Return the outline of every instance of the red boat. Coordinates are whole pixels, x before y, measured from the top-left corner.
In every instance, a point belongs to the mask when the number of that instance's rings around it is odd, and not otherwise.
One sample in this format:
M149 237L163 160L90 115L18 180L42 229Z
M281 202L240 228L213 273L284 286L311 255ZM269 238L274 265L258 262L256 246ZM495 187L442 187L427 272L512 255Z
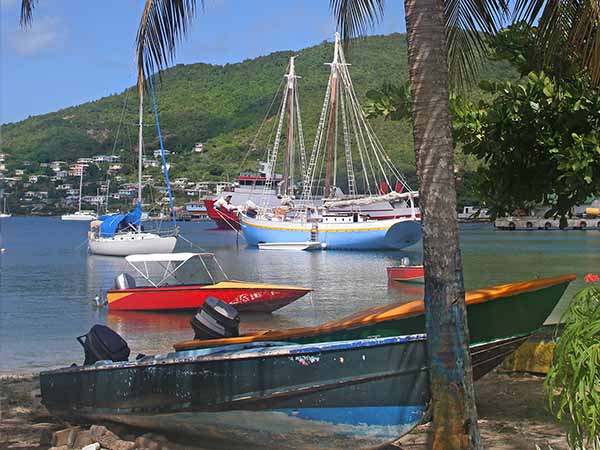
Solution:
M221 208L214 208L215 200L209 199L205 199L204 202L207 211L207 215L214 221L219 229L234 230L240 230L240 225L238 217L236 210L231 211Z
M232 305L241 312L272 312L294 301L308 293L311 289L300 287L229 280L212 253L176 253L166 254L129 255L125 259L138 275L149 284L138 287L135 278L128 274L118 275L115 289L107 291L106 298L109 310L175 310L198 309L208 297L212 296Z
M403 282L422 283L424 282L424 269L422 265L403 265L395 267L388 267L387 269L388 277L389 281Z

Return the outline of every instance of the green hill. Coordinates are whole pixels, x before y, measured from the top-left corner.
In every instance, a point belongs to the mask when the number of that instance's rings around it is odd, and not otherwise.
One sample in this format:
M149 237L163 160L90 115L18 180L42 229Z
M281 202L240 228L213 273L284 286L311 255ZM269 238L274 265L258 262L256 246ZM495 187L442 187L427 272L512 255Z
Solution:
M307 149L311 148L327 82L329 66L325 65L332 58L333 44L328 41L296 52L283 51L233 64L221 66L204 64L178 65L162 73L162 82L157 91L161 125L168 149L177 153L172 159L171 176L187 176L194 180L218 179L238 173L242 162L281 81L290 56L297 53L296 72L302 77L298 84ZM117 144L128 160L133 161L132 150L136 141L136 93L132 87L125 92L80 105L1 126L1 151L8 154L8 169L18 167L22 161L43 162L54 160L72 161L77 158L111 153L126 94L128 101L123 127ZM385 36L374 36L354 42L347 55L357 94L363 98L368 89L381 86L383 82L403 83L408 77L405 35L392 34ZM386 122L379 120L374 122L374 128L394 161L406 172L415 172L410 129L406 122ZM490 62L485 68L481 78L490 79L515 78L515 73L507 63ZM252 161L263 158L271 125L275 118L271 115L257 144L257 151L248 155L246 166ZM149 150L158 148L155 127L145 128L145 147ZM196 142L204 142L205 153L193 154L192 149ZM150 105L147 101L145 123L154 124Z

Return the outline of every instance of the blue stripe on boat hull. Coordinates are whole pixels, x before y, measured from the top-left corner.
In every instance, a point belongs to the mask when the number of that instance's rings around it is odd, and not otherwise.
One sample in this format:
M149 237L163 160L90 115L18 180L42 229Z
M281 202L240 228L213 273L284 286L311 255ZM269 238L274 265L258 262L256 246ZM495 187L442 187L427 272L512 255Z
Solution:
M350 231L330 231L320 230L319 235L319 240L327 245L327 249L348 250L375 250L400 249L408 247L418 242L421 238L421 226L419 221L402 221L385 230ZM309 241L311 237L309 231L291 231L276 229L258 228L241 221L241 227L246 241L249 246L257 246L262 242L274 243L291 242L304 242Z
M422 421L426 410L423 406L389 406L385 407L366 407L354 408L342 407L285 409L260 411L230 411L217 413L180 413L150 416L124 416L117 420L136 426L155 430L180 431L186 434L202 436L201 445L205 448L235 450L240 449L247 450L252 448L270 450L296 449L346 450L372 448L389 444L408 432Z

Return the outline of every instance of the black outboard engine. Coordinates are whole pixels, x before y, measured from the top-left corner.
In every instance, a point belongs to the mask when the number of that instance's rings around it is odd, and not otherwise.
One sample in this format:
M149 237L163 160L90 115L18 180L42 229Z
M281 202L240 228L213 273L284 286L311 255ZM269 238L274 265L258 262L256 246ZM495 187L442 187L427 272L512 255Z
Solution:
M98 361L107 360L111 360L115 362L120 361L127 361L130 354L130 350L125 340L117 333L108 327L101 325L94 325L87 334L76 338L84 348L85 356L84 365L91 365Z
M214 297L208 297L191 321L192 327L195 333L195 339L214 339L230 337L234 337L239 335L239 324L240 320L238 311L232 306Z

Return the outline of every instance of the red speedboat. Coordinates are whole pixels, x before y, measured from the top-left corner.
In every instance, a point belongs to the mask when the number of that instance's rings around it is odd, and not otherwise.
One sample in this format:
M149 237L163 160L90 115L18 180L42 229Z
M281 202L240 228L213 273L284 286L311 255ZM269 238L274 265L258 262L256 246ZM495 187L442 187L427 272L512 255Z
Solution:
M422 265L400 265L402 266L390 267L387 268L388 277L389 281L403 282L422 283L424 282L424 269Z
M146 284L138 287L136 278L129 274L122 274L117 277L115 289L107 291L106 300L109 310L173 310L196 309L201 306L208 297L212 296L232 305L241 312L272 312L294 301L308 293L311 289L300 287L229 280L212 253L175 253L166 254L130 255L125 258L138 277L144 279Z

